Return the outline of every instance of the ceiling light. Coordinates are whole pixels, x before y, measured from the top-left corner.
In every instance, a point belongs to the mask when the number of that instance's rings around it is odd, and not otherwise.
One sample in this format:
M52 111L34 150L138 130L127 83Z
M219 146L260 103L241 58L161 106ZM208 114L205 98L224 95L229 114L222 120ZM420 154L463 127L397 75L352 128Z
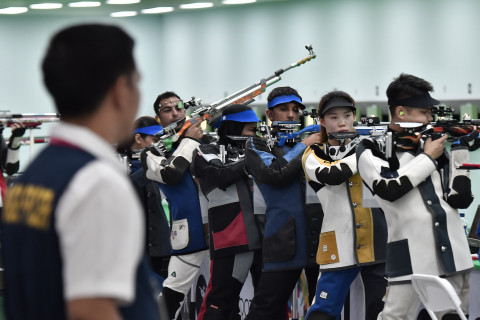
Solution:
M30 7L32 9L48 10L49 9L57 9L62 8L63 5L60 3L40 3L36 4L31 4Z
M140 0L107 0L106 3L109 4L133 4L140 3Z
M113 17L128 17L135 16L137 15L137 11L121 11L119 12L114 12L110 13L110 16Z
M9 7L1 9L0 10L0 14L19 14L24 13L28 11L28 8L24 7Z
M157 7L153 8L145 9L141 10L142 15L143 14L154 14L170 12L174 10L174 8L172 7Z
M179 7L182 9L195 9L212 7L213 5L213 3L209 2L199 2L199 3L181 4Z
M78 2L73 2L68 4L69 7L97 7L101 6L101 2L97 1L82 1Z
M229 5L232 4L244 4L253 3L257 1L258 0L223 0L222 3L225 4Z

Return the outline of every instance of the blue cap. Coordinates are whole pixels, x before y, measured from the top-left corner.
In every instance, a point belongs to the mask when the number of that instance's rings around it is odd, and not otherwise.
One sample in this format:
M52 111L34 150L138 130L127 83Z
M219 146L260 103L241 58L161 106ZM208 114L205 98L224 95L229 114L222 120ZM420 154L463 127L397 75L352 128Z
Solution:
M163 131L163 129L161 125L154 125L150 126L142 127L136 129L134 132L135 134L138 133L150 135L154 135L161 134Z
M220 120L215 123L214 127L217 128L219 127L221 122L224 121L231 121L247 123L248 122L259 122L260 120L254 111L250 109L251 110L246 110L241 112L224 115L221 116Z
M268 102L268 107L269 109L274 107L280 104L288 103L291 102L295 102L299 105L302 110L305 109L305 105L303 105L301 98L296 95L284 95L276 97L275 98Z

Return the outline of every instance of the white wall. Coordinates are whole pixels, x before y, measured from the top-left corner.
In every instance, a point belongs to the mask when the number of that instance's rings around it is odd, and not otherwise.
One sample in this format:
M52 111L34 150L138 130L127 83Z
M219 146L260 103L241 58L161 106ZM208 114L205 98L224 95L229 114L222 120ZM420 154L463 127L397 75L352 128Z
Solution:
M305 101L315 105L323 94L334 88L348 91L359 101L385 101L384 93L389 81L402 72L412 73L430 81L436 89L435 97L441 100L469 99L474 100L480 99L480 66L479 60L480 0L295 0L290 1L176 12L154 16L142 16L120 19L105 18L101 21L122 25L137 41L136 56L142 76L142 97L139 115L152 114L152 104L157 94L167 90L175 90L185 99L195 96L206 102L213 102L258 80L306 56L305 44L311 43L317 55L316 59L283 75L283 80L277 85L290 85L298 89ZM41 82L40 63L49 37L60 28L73 23L100 20L86 17L38 17L0 16L0 110L5 109L15 112L53 112L54 108ZM467 92L467 83L472 83L472 94ZM257 100L265 103L266 94Z
M290 85L296 87L305 100L315 104L326 91L336 88L348 91L359 101L384 100L386 85L401 72L409 72L432 81L439 99L480 99L480 66L478 62L480 21L476 15L480 10L480 2L475 0L297 0L291 1L177 12L154 16L145 15L121 19L105 18L101 21L119 24L134 36L137 42L136 54L139 67L143 75L141 113L150 113L151 105L157 94L167 89L173 89L185 98L195 95L207 102L213 102L268 75L307 55L304 45L311 42L317 54L317 59L285 74L279 85ZM0 108L24 112L50 112L54 110L41 82L39 66L49 37L61 27L81 21L94 21L90 18L0 16ZM472 83L473 93L467 94L467 83ZM379 96L374 90L379 86ZM265 95L259 99L265 101Z

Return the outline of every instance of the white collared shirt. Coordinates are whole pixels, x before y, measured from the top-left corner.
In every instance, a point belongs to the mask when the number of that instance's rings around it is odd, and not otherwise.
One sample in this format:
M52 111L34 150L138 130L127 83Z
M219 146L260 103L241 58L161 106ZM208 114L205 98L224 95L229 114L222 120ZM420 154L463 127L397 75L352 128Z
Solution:
M61 254L63 263L64 294L67 301L82 298L112 298L122 302L130 302L134 300L136 270L144 251L144 217L141 206L135 195L135 191L115 156L115 150L109 143L85 127L65 123L61 123L52 128L51 137L74 145L98 157L83 167L72 179L58 202L55 227L59 237Z

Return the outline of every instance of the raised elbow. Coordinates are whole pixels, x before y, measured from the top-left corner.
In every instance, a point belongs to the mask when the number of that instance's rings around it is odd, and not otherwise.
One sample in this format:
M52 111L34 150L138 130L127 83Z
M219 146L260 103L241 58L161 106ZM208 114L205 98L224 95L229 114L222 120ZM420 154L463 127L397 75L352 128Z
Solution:
M468 208L473 201L473 196L471 192L471 181L468 177L464 176L458 176L453 179L452 185L452 190L454 193L449 195L447 199L447 203L452 207L462 209Z

